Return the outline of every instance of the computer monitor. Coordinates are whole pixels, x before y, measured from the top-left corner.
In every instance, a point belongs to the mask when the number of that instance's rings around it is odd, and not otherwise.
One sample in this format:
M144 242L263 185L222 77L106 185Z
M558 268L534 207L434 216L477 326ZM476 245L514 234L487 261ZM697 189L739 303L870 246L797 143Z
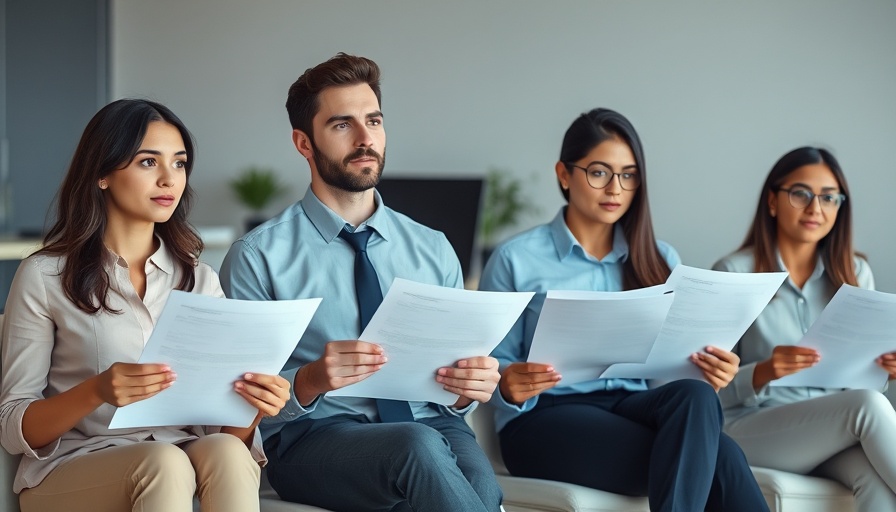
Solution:
M443 232L453 247L460 261L464 278L470 278L473 263L477 229L484 182L482 178L470 178L452 179L448 178L400 177L381 178L377 188L387 206L426 226Z

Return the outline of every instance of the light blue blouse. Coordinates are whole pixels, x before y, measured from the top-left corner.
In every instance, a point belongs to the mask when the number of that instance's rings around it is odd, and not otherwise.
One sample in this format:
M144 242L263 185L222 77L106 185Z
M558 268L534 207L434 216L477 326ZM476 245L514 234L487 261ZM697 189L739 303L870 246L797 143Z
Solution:
M497 248L484 269L479 286L480 290L503 291L534 291L535 295L518 321L492 354L499 362L502 371L512 363L526 360L539 316L548 290L622 291L623 287L623 264L629 256L629 248L620 225L615 227L612 251L600 260L587 253L569 230L565 222L563 207L550 223L535 227L512 238ZM645 381L632 379L596 379L591 381L568 385L561 383L544 393L563 395L605 390L624 389L635 391L648 389ZM490 403L495 407L496 428L500 431L509 421L533 408L539 400L537 396L528 400L521 406L507 403L497 388ZM671 269L680 263L680 257L672 247L658 240L657 247Z

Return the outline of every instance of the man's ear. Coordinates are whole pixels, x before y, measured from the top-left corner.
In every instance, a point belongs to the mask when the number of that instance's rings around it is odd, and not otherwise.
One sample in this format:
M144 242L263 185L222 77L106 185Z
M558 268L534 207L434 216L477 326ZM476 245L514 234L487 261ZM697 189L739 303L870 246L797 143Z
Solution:
M310 139L304 131L297 129L293 129L292 136L293 142L297 150L308 160L312 159L314 152L312 143Z

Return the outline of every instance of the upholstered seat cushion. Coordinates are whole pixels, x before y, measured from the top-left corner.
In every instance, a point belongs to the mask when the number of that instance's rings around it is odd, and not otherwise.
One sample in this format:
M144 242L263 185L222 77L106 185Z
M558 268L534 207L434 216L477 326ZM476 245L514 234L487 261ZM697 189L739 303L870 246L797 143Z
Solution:
M504 492L504 507L507 512L641 512L649 512L647 498L633 498L562 482L499 475L498 480Z
M772 512L849 512L854 511L854 501L851 491L837 482L822 478L799 475L782 471L757 467L751 467L753 473Z

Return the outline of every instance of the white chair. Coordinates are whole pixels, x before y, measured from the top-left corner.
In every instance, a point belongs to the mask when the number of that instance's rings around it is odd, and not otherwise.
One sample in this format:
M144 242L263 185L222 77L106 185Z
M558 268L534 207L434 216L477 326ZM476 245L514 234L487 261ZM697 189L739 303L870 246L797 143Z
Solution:
M647 498L634 498L615 494L569 483L511 476L504 465L501 455L494 424L493 411L489 406L481 405L466 418L476 434L477 440L491 462L504 493L504 506L507 512L649 512Z
M475 432L479 443L491 461L504 492L504 506L508 512L649 512L647 498L632 498L568 483L510 476L502 460L495 430L492 409L487 406L481 406L467 417ZM753 473L767 502L771 512L854 512L854 501L851 492L839 483L822 478L799 475L771 469L752 467Z
M851 491L839 483L828 479L801 475L766 468L752 467L753 473L767 502L771 512L851 512L855 510L854 499Z

